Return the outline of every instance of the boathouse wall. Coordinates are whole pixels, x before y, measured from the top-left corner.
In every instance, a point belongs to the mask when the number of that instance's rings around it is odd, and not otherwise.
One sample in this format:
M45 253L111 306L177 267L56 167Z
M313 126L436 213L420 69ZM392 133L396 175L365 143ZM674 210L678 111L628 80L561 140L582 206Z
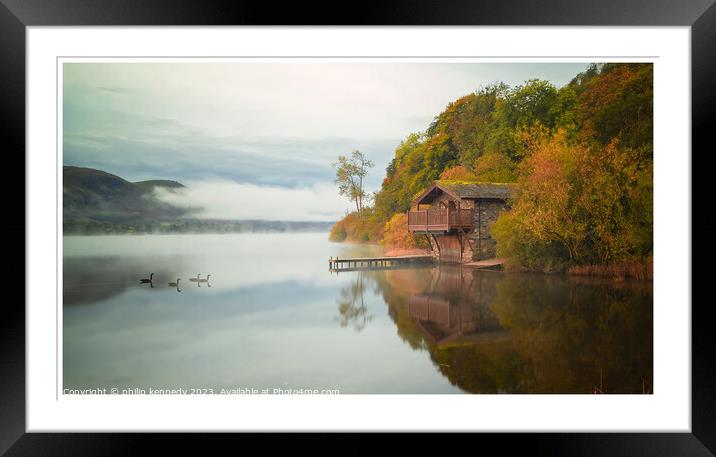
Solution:
M493 258L497 257L496 248L496 242L491 234L492 226L502 212L510 209L504 200L488 199L479 199L474 201L475 208L474 215L474 220L475 226L473 232L470 236L472 238L473 254L473 260L481 260Z
M501 213L510 208L504 200L494 199L461 199L459 208L466 209L474 209L474 229L464 236L464 246L463 261L491 259L496 257L496 242L491 234L491 228ZM431 206L436 209L447 206L450 201L456 201L444 194L435 199ZM430 236L430 242L433 255L438 256L439 251L434 239ZM459 236L445 234L440 237Z

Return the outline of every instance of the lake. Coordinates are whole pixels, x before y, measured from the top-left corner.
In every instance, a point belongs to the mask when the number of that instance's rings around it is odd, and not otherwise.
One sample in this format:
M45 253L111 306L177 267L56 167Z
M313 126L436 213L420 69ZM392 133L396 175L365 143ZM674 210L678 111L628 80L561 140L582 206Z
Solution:
M379 255L380 246L330 243L325 233L283 233L273 234L107 236L65 237L63 241L63 387L67 389L109 388L130 389L225 389L336 390L342 393L653 393L653 292L650 284L555 275L479 271L447 265L391 270L330 273L327 258ZM191 282L199 274L209 282ZM154 272L152 283L139 283ZM167 285L180 278L179 287Z

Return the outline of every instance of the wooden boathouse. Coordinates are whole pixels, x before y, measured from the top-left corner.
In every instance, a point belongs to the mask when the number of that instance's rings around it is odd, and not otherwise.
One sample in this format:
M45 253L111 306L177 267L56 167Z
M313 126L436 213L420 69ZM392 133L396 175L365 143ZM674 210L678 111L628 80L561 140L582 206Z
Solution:
M435 254L439 257L441 262L457 263L496 258L496 243L489 231L501 212L509 209L509 201L515 190L515 185L508 183L473 183L450 181L438 181L424 191L413 201L411 210L407 212L409 230L416 234L424 234L428 239Z

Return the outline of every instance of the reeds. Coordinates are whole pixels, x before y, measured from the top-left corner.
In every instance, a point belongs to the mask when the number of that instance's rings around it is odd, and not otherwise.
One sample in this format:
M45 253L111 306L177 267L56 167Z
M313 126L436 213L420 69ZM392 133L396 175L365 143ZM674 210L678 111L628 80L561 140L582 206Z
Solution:
M572 275L589 276L601 276L619 280L632 279L645 281L649 281L653 279L653 261L649 260L644 262L630 261L632 262L616 262L604 264L573 266L568 269L568 273Z

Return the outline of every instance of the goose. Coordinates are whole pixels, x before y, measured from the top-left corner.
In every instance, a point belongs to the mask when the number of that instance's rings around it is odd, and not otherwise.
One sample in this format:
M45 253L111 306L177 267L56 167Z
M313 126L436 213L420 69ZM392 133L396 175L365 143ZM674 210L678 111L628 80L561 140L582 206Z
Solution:
M176 287L177 292L181 292L181 290L179 286L180 280L180 278L177 278L176 282L169 282L168 285L172 287Z
M193 278L189 278L189 281L194 282L199 282L200 280L200 274L197 274L197 277Z
M149 278L144 278L140 279L140 283L149 283L151 284L153 280L153 277L154 273L150 273L150 274Z
M209 279L211 275L210 273L205 279L199 279L198 282L207 283L209 282Z

